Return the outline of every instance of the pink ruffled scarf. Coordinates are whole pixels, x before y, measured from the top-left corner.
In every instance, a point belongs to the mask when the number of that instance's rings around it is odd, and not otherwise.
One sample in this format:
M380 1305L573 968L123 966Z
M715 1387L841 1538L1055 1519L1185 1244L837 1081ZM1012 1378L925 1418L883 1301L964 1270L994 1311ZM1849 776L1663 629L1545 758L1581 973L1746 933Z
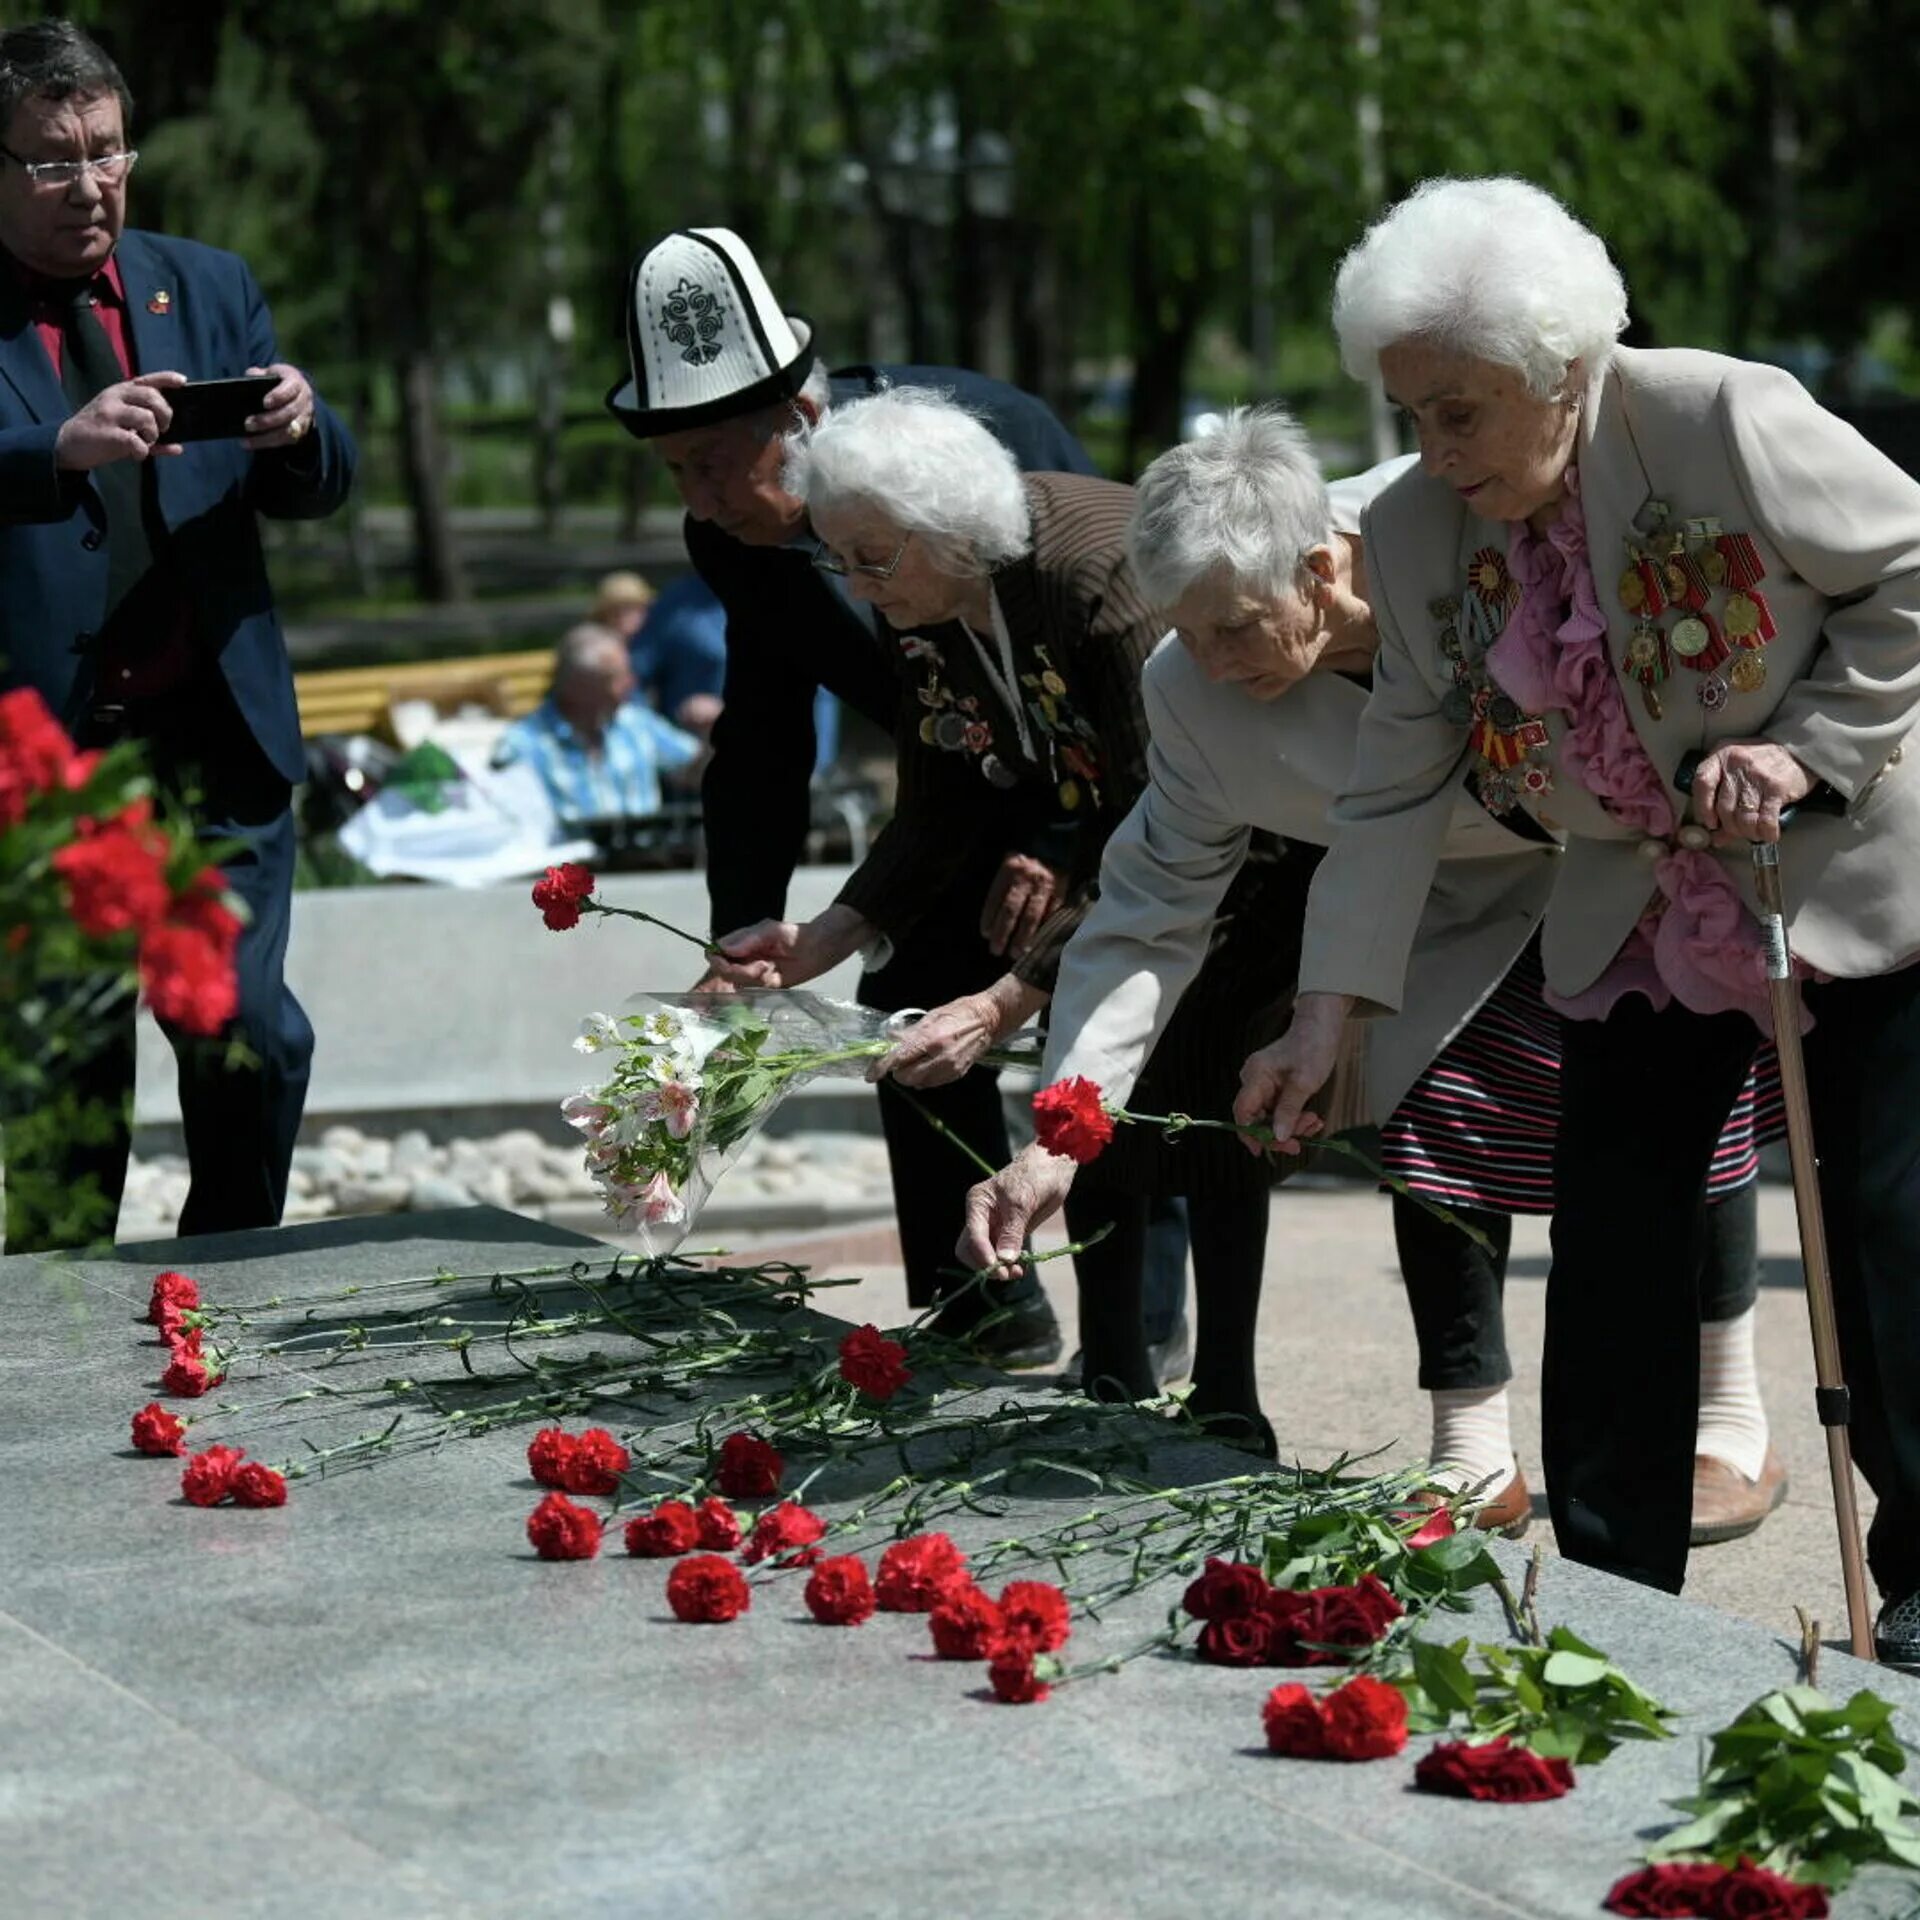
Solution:
M1569 468L1562 510L1543 537L1523 521L1509 524L1509 564L1522 590L1519 603L1487 656L1488 668L1505 692L1531 714L1557 711L1567 718L1559 753L1559 769L1595 796L1611 815L1642 832L1671 842L1678 822L1676 807L1631 722L1622 685L1608 656L1606 627L1591 571L1577 469ZM1675 1000L1696 1013L1743 1011L1771 1036L1772 1022L1760 931L1727 872L1710 852L1674 848L1654 865L1655 897L1602 976L1577 995L1545 994L1549 1004L1572 1019L1602 1019L1623 996L1638 991L1658 1010Z

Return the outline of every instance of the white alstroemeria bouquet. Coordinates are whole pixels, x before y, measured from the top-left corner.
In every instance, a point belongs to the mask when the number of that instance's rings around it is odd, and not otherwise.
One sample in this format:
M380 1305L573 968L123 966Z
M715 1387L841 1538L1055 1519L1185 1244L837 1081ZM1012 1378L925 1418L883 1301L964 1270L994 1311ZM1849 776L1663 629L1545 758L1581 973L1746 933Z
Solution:
M726 995L640 995L614 1016L591 1014L574 1044L578 1051L612 1060L609 1077L562 1102L564 1116L586 1137L586 1161L611 1217L640 1236L650 1256L667 1254L681 1243L714 1186L793 1087L821 1076L856 1077L894 1046L898 1017L795 990L759 990Z

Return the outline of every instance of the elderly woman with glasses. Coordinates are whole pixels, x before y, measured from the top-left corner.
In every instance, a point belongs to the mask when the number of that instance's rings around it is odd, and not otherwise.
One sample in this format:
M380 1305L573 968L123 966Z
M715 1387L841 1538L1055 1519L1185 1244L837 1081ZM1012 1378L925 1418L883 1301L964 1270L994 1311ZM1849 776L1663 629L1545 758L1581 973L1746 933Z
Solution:
M1412 463L1402 460L1326 488L1305 435L1279 408L1233 412L1219 431L1164 454L1141 476L1130 544L1135 576L1175 627L1145 669L1150 784L1106 849L1099 897L1065 951L1053 1000L1046 1074L1095 1080L1108 1100L1142 1111L1224 1116L1236 1090L1240 1039L1290 998L1310 875L1327 834L1325 815L1350 762L1377 647L1369 558L1359 536L1364 507ZM1432 1410L1431 1462L1441 1482L1485 1488L1480 1524L1518 1531L1531 1509L1510 1441L1501 1296L1512 1213L1544 1211L1557 1110L1558 1019L1542 1006L1538 962L1529 941L1560 858L1553 836L1523 816L1503 824L1463 790L1452 797L1442 866L1428 904L1408 1012L1380 1029L1366 1059L1364 1110L1382 1115L1385 1160L1411 1190L1446 1203L1478 1232L1475 1240L1396 1191L1393 1221ZM1193 1404L1203 1414L1232 1408L1261 1431L1252 1342L1270 1198L1263 1164L1221 1133L1189 1133L1169 1147L1151 1127L1121 1127L1109 1149L1083 1169L1034 1145L973 1193L962 1258L977 1266L1015 1256L1031 1224L1065 1204L1073 1231L1149 1180L1174 1181L1189 1195L1200 1318ZM1722 1155L1712 1255L1704 1280L1721 1321L1751 1337L1753 1127L1750 1094ZM1145 1392L1136 1318L1082 1292L1083 1337L1114 1379ZM1240 903L1235 875L1256 829L1289 836L1291 884ZM1703 1410L1702 1452L1724 1444L1714 1418L1758 1441L1750 1471L1760 1475L1767 1433L1750 1376ZM927 1054L944 1009L900 1043L897 1070L909 1078Z
M1920 800L1902 746L1920 714L1920 488L1778 370L1696 351L1624 349L1626 290L1600 239L1539 188L1497 179L1431 181L1381 219L1342 264L1333 315L1349 371L1380 376L1419 434L1422 467L1380 496L1366 522L1382 651L1334 846L1315 880L1296 1019L1283 1041L1248 1060L1238 1113L1287 1135L1331 1064L1346 1015L1398 1007L1429 876L1463 778L1493 807L1555 824L1568 848L1544 930L1543 965L1553 1003L1567 1014L1544 1380L1546 1473L1562 1552L1672 1591L1685 1576L1703 1194L1714 1138L1771 1020L1749 846L1780 839L1784 813L1820 790L1841 817L1801 817L1785 836L1790 945L1804 981L1805 1043L1857 1457L1879 1497L1868 1553L1886 1602L1877 1630L1882 1659L1920 1664L1920 969Z

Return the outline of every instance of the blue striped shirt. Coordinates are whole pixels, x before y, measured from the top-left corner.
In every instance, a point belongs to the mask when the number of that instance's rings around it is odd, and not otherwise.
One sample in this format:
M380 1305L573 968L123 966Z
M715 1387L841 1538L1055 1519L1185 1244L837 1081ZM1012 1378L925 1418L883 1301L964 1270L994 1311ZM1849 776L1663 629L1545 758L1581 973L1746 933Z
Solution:
M561 820L643 817L660 811L659 769L676 770L693 762L702 751L702 743L638 700L628 700L607 726L598 755L589 753L572 727L550 700L506 729L494 757L495 764L523 761L538 774Z

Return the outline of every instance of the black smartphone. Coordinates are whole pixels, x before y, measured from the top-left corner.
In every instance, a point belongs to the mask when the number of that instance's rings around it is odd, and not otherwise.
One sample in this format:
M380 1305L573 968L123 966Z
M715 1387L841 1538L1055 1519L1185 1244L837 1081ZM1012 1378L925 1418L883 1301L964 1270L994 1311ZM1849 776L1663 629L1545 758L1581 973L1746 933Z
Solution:
M266 395L280 383L280 375L267 374L192 382L162 391L172 411L171 423L159 437L159 445L244 436L246 420L260 412Z

